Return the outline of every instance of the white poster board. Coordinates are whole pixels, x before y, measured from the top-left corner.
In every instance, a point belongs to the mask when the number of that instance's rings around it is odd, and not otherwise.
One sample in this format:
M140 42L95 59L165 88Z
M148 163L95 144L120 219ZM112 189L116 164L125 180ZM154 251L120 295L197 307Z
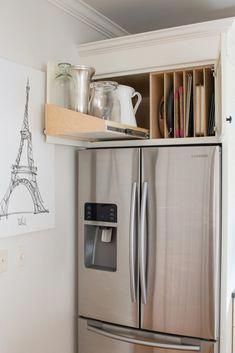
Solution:
M37 70L13 63L0 58L0 72L1 76L0 87L0 237L4 237L51 228L54 227L55 208L54 191L54 145L46 144L43 132L45 93L46 80L45 73Z

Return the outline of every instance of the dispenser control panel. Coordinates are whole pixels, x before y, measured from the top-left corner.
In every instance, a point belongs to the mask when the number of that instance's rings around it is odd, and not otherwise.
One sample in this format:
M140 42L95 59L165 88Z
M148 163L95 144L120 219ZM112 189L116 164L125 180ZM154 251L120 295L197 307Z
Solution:
M84 215L85 220L90 221L97 221L106 222L117 223L117 205L115 204L101 203L85 203L85 213L84 211L85 217Z

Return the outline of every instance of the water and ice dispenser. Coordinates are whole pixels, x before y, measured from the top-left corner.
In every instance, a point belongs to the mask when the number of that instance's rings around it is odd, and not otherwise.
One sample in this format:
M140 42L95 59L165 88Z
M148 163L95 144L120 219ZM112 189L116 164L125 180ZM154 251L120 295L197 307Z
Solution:
M106 271L115 272L117 267L117 205L104 203L85 203L84 212L84 216L85 258L85 266L88 268Z

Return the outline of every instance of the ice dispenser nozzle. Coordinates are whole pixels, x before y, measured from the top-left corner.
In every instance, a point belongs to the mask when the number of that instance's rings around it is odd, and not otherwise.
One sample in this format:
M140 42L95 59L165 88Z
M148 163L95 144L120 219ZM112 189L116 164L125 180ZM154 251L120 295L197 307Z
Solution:
M110 243L112 239L112 228L104 228L100 231L102 232L101 235L101 241L105 243Z

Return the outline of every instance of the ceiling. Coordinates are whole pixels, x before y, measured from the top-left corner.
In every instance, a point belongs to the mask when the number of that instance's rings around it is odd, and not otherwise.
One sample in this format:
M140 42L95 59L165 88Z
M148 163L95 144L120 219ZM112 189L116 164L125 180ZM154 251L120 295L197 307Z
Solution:
M219 18L235 16L235 0L85 0L85 2L132 34L142 32L164 28L211 20Z

